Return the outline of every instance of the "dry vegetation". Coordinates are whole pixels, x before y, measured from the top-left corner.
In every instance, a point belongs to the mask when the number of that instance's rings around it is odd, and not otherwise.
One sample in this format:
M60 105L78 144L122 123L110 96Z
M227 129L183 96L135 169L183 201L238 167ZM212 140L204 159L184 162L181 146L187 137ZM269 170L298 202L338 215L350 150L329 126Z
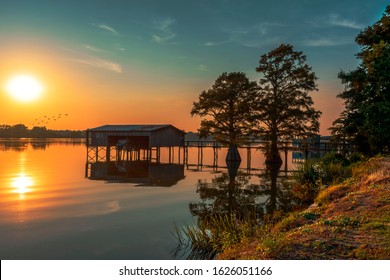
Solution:
M390 158L374 158L362 164L355 166L352 170L352 177L340 184L331 186L321 191L315 200L314 204L304 211L293 213L280 221L260 229L255 238L245 240L219 254L218 259L390 259Z

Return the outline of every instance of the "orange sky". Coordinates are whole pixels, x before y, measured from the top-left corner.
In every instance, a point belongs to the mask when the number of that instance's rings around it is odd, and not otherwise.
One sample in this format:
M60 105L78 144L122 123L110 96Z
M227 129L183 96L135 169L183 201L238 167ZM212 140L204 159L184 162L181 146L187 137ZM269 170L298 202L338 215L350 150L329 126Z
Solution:
M110 123L116 124L125 123L170 123L187 130L196 130L199 120L189 116L193 100L202 89L201 81L176 80L172 77L166 76L155 84L150 83L149 78L130 70L126 77L110 72L102 73L83 67L74 67L73 61L62 59L59 54L52 51L54 46L35 46L32 55L31 45L25 48L8 49L0 53L0 59L3 63L0 71L1 91L0 99L1 107L1 123L10 124L22 123L31 128L35 119L41 119L45 116L55 116L62 114L62 118L44 125L51 129L84 129ZM43 94L36 100L29 102L21 102L16 100L6 92L5 85L10 78L19 74L26 74L34 77L41 82L44 88ZM64 114L69 114L65 118Z
M2 105L1 116L2 123L9 124L23 123L32 129L35 119L43 119L43 116L56 116L62 113L62 119L52 120L45 124L48 129L85 129L106 124L169 123L187 131L195 131L199 125L199 118L190 116L192 102L196 100L201 91L211 86L213 80L190 79L186 78L178 79L169 74L159 76L155 75L152 83L149 77L132 69L126 69L126 75L109 72L102 73L82 66L75 67L73 61L61 58L61 52L52 51L59 48L53 44L49 43L45 45L30 45L26 47L10 48L1 52L0 59L3 63L0 73L1 89L0 101ZM315 107L324 112L321 121L321 134L328 134L327 129L338 116L342 108L342 101L334 97L343 87L330 85L319 81L319 91L312 94L315 103ZM13 99L6 91L4 86L8 79L16 74L29 74L41 82L44 87L44 93L36 100L24 103Z

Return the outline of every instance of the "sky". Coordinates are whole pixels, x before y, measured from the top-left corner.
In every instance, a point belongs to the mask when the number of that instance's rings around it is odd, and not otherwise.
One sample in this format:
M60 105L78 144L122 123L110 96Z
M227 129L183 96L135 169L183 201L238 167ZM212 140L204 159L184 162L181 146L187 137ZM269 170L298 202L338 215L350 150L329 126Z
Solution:
M39 123L50 129L85 129L107 124L171 124L186 131L196 131L201 120L190 115L193 102L197 100L201 91L210 88L220 73L242 71L252 80L260 80L260 74L255 72L260 56L283 44L292 44L296 51L302 51L307 57L307 62L318 77L318 91L312 93L316 108L323 112L321 119L321 134L329 134L328 129L343 109L343 102L336 97L344 88L337 76L340 70L353 70L359 63L355 56L360 48L355 42L355 37L360 31L376 22L382 15L388 2L384 0L218 0L152 0L71 0L63 1L41 0L0 0L0 124L24 124L31 128ZM6 85L11 78L21 74L31 76L44 87L41 96L33 101L25 102L18 101L7 92Z

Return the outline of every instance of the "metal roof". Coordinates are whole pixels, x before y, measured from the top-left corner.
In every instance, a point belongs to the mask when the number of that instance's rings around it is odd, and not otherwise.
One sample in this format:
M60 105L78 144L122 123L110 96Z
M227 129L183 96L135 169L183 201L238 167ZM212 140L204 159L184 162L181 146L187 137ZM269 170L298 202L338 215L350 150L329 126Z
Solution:
M98 127L90 129L87 130L89 131L102 132L149 132L158 130L163 128L172 127L178 130L180 130L171 125L167 124L155 124L153 125L105 125Z

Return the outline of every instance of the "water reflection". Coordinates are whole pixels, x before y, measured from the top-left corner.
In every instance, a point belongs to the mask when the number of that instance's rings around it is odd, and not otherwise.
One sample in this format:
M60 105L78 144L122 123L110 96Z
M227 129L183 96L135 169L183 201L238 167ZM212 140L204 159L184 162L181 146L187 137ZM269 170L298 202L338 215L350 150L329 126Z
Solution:
M170 187L176 185L180 180L184 179L184 165L178 164L171 164L153 163L148 160L141 160L137 161L111 162L104 162L88 163L86 166L86 177L92 180L104 180L108 182L123 183L134 183L140 186L153 186Z
M250 175L238 169L240 164L232 162L227 164L229 170L216 176L209 182L200 179L196 185L197 191L201 201L189 204L189 208L192 214L202 220L216 214L234 214L239 217L244 212L255 212L258 219L267 214L271 214L276 210L289 211L291 206L290 189L285 176L279 176L280 166L267 166L263 173L256 176ZM256 177L260 180L257 184L253 182Z
M20 152L25 150L30 147L35 150L45 150L52 145L59 145L57 144L66 145L80 145L85 143L85 139L81 138L24 138L20 139L6 138L0 138L0 151L15 151Z
M173 252L174 257L181 254L187 254L189 259L206 259L213 258L217 252L220 245L216 243L223 234L234 235L238 224L246 224L252 229L249 231L254 233L254 229L263 223L265 216L270 217L277 211L287 212L291 210L292 204L290 196L290 189L286 175L282 176L279 174L281 165L267 165L267 169L259 175L252 175L245 173L239 169L240 162L227 162L228 171L217 175L208 182L205 180L199 180L196 185L200 200L199 202L193 202L189 204L189 208L192 215L197 217L197 226L192 230L184 229L182 235L179 229L177 237L179 243L177 247ZM229 232L223 233L224 229ZM222 219L226 221L221 223ZM212 244L209 246L204 244Z
M20 173L18 177L14 178L13 178L12 182L13 192L17 193L21 195L25 195L24 194L32 191L31 187L34 185L33 179L31 177L27 176L23 173Z
M189 204L189 208L193 216L197 216L199 220L205 220L216 214L233 214L240 216L242 212L251 209L255 209L258 201L256 200L260 190L258 185L250 183L250 176L240 170L238 173L239 162L231 162L228 165L228 173L224 172L216 176L209 182L200 179L196 185L200 200L199 202Z
M267 167L262 174L258 175L260 180L259 187L259 195L266 199L257 205L262 211L262 215L266 214L271 215L276 211L286 212L290 211L294 204L293 203L291 193L291 187L289 183L289 172L281 172L279 164L271 164L266 166Z
M23 139L5 145L8 140L0 139L0 190L0 226L1 230L0 255L4 259L163 259L172 258L170 251L176 246L176 241L171 234L173 219L178 226L192 225L195 220L204 221L214 213L231 213L238 216L244 213L242 205L256 211L259 219L266 213L286 207L284 196L283 173L279 171L276 180L271 179L271 172L265 171L261 175L247 173L245 154L241 166L224 168L223 156L226 151L221 150L219 155L218 171L205 165L213 162L212 150L204 150L204 167L196 172L187 169L185 165L151 163L147 161L91 163L87 168L87 178L85 178L85 147L82 142L63 139L43 141ZM251 169L251 173L259 173L258 169L263 168L263 159L257 155L252 159L257 169ZM170 188L127 188L136 184L140 186L178 186ZM197 147L188 150L190 160L196 158ZM192 202L190 211L188 202ZM161 159L168 158L162 154ZM116 184L124 182L129 184Z

